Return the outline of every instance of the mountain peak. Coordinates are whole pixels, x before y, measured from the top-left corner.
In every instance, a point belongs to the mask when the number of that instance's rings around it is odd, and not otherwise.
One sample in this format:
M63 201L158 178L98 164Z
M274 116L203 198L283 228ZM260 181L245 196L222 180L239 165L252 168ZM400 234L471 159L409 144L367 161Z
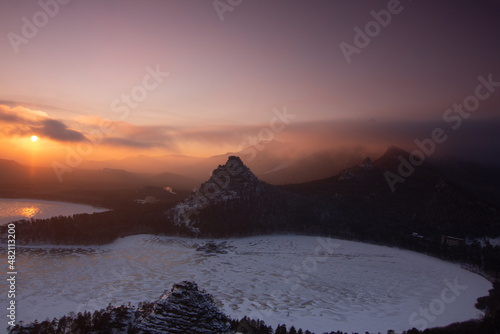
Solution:
M206 208L214 206L220 203L226 203L233 200L252 197L259 193L265 186L250 170L242 161L238 156L229 156L227 162L213 170L211 177L205 182L200 185L199 189L196 189L193 194L170 210L174 221L178 225L184 225L195 233L199 233L198 228L194 227L194 221L199 221L198 214Z
M250 183L258 182L257 178L243 162L238 156L229 156L227 161L224 165L220 165L213 171L210 179L202 185L213 183L218 184L222 188L232 188L247 185Z
M396 146L392 145L388 147L382 158L391 158L396 159L398 155L408 156L409 154L408 152Z
M226 164L230 162L238 163L239 164L243 165L243 163L241 159L239 158L241 157L235 156L229 156L227 161Z
M390 170L392 171L396 169L400 162L398 158L400 156L406 158L410 155L408 152L396 146L391 145L387 149L385 153L374 162L375 166L384 170Z

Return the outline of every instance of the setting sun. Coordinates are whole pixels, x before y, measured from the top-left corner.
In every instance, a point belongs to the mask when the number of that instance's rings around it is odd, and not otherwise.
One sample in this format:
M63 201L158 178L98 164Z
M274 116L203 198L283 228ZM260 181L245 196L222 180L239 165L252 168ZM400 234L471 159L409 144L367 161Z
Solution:
M33 142L37 142L39 138L35 135L34 134L31 138L32 143Z

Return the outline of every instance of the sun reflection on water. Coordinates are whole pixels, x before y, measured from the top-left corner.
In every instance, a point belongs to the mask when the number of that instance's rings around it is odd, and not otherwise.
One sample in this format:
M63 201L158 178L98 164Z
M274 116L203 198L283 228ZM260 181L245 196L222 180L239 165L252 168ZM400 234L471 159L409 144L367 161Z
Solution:
M90 213L104 211L106 210L96 208L86 205L51 201L47 201L27 199L8 199L0 198L0 226L10 222L25 219L44 219L61 215L64 216L71 216L78 213Z
M35 216L40 210L40 209L34 206L30 206L32 207L27 207L20 209L20 215L27 218L31 218Z

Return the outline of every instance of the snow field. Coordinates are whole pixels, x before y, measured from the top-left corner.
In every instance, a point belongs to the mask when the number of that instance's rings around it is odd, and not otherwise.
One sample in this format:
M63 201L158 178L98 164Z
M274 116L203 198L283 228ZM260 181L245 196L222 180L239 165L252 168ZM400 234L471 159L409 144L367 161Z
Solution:
M18 247L17 320L30 321L56 317L73 312L103 308L110 304L122 304L156 300L175 283L185 280L195 281L201 288L214 295L224 313L236 318L247 316L258 318L273 326L283 323L320 333L331 330L384 332L392 328L398 332L415 327L435 327L480 316L474 305L477 298L487 294L492 285L484 278L465 270L454 264L409 251L348 241L306 236L269 236L228 239L228 254L208 254L196 251L196 246L209 240L138 235L124 238L106 246L46 246ZM3 301L7 291L5 282L0 288ZM449 284L458 284L460 289L450 290ZM446 302L441 302L444 289L448 289L444 295Z

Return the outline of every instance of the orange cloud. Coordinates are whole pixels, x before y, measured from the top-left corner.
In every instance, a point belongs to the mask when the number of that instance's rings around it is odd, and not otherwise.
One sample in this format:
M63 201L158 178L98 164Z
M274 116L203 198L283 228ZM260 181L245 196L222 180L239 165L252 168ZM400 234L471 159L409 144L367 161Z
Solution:
M0 122L3 134L9 136L27 136L36 135L56 141L63 142L68 142L83 141L87 138L81 133L71 129L61 121L49 117L48 114L42 111L29 109L21 106L11 107L4 105L0 105Z

